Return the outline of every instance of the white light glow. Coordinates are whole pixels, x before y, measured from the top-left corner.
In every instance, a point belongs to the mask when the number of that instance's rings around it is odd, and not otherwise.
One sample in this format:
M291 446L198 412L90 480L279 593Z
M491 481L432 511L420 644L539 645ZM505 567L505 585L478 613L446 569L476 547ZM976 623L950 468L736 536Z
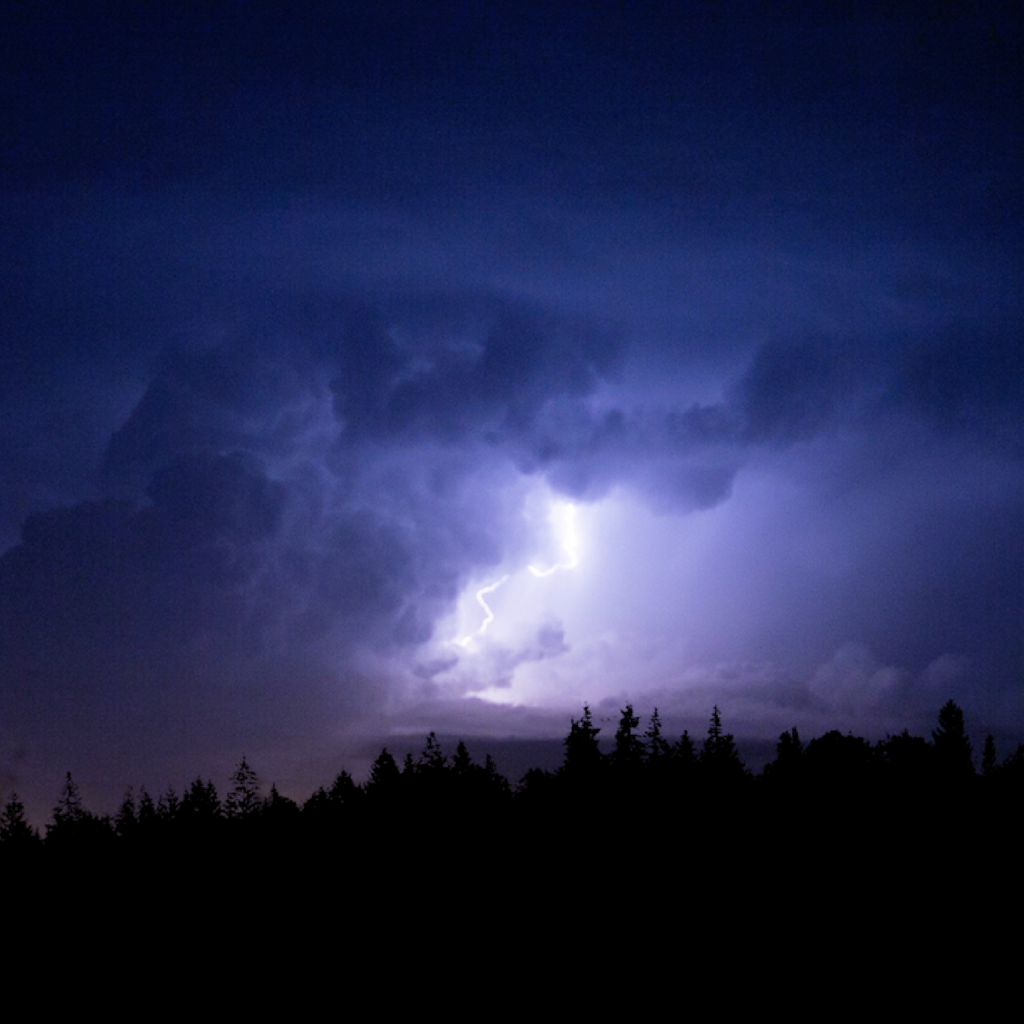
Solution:
M498 580L479 589L476 594L476 600L483 609L485 614L484 620L476 631L459 640L455 641L458 646L465 647L476 637L484 634L487 628L496 617L485 599L485 595L492 593L500 587L508 580L509 576L505 574Z
M561 548L566 553L566 558L557 562L548 568L541 570L531 564L528 570L537 578L547 577L559 570L575 568L578 563L578 540L576 530L576 505L566 502L561 502L554 505L550 516L554 530L559 540Z
M550 502L546 518L550 529L550 539L543 545L562 553L558 560L544 569L530 563L527 568L534 578L550 577L560 570L568 570L577 566L579 562L576 523L576 506L570 502L554 500ZM484 635L497 616L485 597L496 591L514 576L522 577L521 570L503 574L501 578L487 584L476 591L475 600L484 612L484 619L475 631L453 641L455 645L465 649L476 639ZM512 585L522 600L522 584Z

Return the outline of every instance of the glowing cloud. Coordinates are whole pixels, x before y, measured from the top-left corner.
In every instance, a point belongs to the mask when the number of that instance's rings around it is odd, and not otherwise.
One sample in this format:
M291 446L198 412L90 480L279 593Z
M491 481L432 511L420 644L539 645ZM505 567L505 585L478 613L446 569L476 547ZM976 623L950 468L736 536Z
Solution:
M560 570L567 570L573 568L578 564L576 522L575 524L576 508L571 502L554 502L549 510L548 519L552 527L559 548L565 556L547 568L539 568L532 564L528 566L529 572L536 578L548 577ZM465 648L476 638L483 635L489 626L495 619L495 614L485 597L494 592L510 579L510 574L506 573L501 578L482 587L475 594L476 601L484 611L484 619L476 631L454 641L456 645Z
M567 559L558 561L547 569L539 569L533 565L529 565L529 571L536 577L541 578L551 575L561 569L571 569L578 565L576 525L575 527L576 507L573 503L558 503L552 509L551 518L562 549L566 553Z

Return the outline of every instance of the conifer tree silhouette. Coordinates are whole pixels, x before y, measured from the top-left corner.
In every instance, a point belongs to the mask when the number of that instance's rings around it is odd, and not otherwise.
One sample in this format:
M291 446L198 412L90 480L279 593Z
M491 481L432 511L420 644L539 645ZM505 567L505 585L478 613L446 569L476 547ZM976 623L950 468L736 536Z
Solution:
M672 760L681 773L685 773L697 764L698 758L695 744L688 730L684 730L678 741L672 748Z
M296 827L300 813L299 806L295 801L279 792L275 784L272 784L270 792L262 806L262 813L264 821L270 830L277 834L283 834L288 830Z
M663 736L660 716L657 706L652 711L648 727L643 736L644 753L648 764L655 767L661 765L671 754L671 745Z
M138 805L138 823L141 834L150 834L159 827L160 816L157 807L152 797L144 786L140 790Z
M94 815L85 809L78 787L69 771L53 812L53 821L47 827L47 843L76 849L85 848L113 837L112 821L108 818Z
M226 809L228 818L234 820L248 819L254 817L260 809L259 786L258 777L244 756L231 777L232 787L226 800Z
M320 833L327 834L338 834L353 818L359 811L366 796L372 785L368 784L366 789L358 786L349 772L342 769L329 788L319 787L302 806L302 815L305 825Z
M716 705L713 709L706 738L703 743L699 757L699 763L703 775L710 780L721 782L739 780L747 775L746 769L741 760L732 735L724 733L719 709Z
M464 741L460 739L452 760L452 769L455 775L459 777L464 777L469 776L475 766Z
M966 733L964 715L958 705L951 698L942 708L939 713L938 727L932 734L938 769L942 776L951 781L956 781L972 777L975 773L972 756L973 752L971 743Z
M359 802L363 792L348 771L343 770L338 773L327 792L328 797L332 805L339 808L353 805Z
M992 776L995 772L998 764L996 747L994 737L988 733L984 742L981 764L981 771L983 776L988 777Z
M372 764L368 781L366 785L366 793L372 804L377 806L386 805L394 801L402 788L403 776L393 755L385 747Z
M138 813L133 788L129 786L115 817L115 829L120 838L128 838L134 836L138 828Z
M29 849L39 842L39 835L26 819L24 806L16 792L11 794L0 815L0 844L8 850L14 850Z
M804 761L803 757L804 747L796 727L789 731L784 732L780 735L776 748L776 758L764 767L763 777L775 784L791 784L799 777Z
M511 795L511 788L507 779L499 770L492 755L487 752L481 773L488 795L495 799L503 801Z
M425 747L420 757L417 767L420 771L432 775L440 775L448 768L448 760L442 749L435 732L431 731L426 738Z
M180 803L179 819L184 827L194 834L199 833L207 833L217 828L223 816L223 810L219 796L212 780L205 782L198 776L185 792Z
M598 743L597 737L601 730L593 724L592 714L589 705L584 705L584 714L580 720L572 719L569 733L564 741L565 756L561 771L564 776L575 779L592 779L600 772L603 759Z
M71 772L67 771L65 782L53 812L54 825L58 827L76 824L82 821L86 815L78 786L73 780Z
M157 804L157 811L159 819L165 827L175 825L178 819L180 807L180 800L173 787L169 786L167 790L159 797Z
M615 735L611 761L617 773L621 775L635 773L642 764L644 749L643 741L636 733L639 723L639 717L635 715L631 704L627 704L622 710L618 727Z

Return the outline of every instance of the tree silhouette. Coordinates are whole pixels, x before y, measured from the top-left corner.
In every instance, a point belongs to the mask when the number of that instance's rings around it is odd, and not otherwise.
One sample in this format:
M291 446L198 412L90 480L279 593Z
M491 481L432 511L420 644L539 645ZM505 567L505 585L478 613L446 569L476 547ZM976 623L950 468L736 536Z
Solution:
M132 787L129 786L114 819L115 829L118 835L122 838L133 837L137 832L139 823L136 803Z
M972 745L966 733L963 712L953 700L948 700L939 713L938 728L932 733L933 743L939 772L948 781L958 781L973 777L975 773L972 756Z
M577 780L592 779L600 772L603 759L598 743L597 737L601 730L593 724L592 714L589 705L584 705L584 714L580 720L571 719L570 731L564 741L565 756L561 771L565 777Z
M157 804L157 814L163 826L172 826L177 823L180 807L180 800L173 787L169 787L159 798Z
M400 771L392 754L385 747L370 768L369 786L374 787L393 784L400 778Z
M178 817L182 827L194 835L201 833L208 833L217 828L223 816L223 810L220 799L212 780L205 782L198 776L185 792L181 800Z
M716 782L734 782L746 777L747 773L738 752L732 734L726 734L723 730L719 708L715 706L712 713L706 738L703 743L699 757L699 763L702 773L708 780Z
M671 753L671 746L662 733L661 720L656 706L651 715L648 727L643 736L644 750L648 764L654 767L660 766L667 760Z
M137 813L140 832L144 834L150 834L159 827L160 818L158 809L152 797L143 785L140 791Z
M39 840L38 834L27 821L25 817L25 808L16 793L12 793L0 814L0 844L8 850L27 850L38 844Z
M79 789L73 779L70 770L66 774L65 782L53 812L54 825L58 827L73 825L81 822L86 816Z
M418 767L429 773L443 773L447 767L447 759L443 752L440 744L435 733L431 731L427 736L424 750L421 754Z
M464 778L470 776L475 766L470 755L465 742L460 739L452 760L452 770L457 777Z
M644 742L636 733L639 723L639 717L635 715L631 704L627 704L622 710L618 727L615 735L611 761L614 768L619 776L635 774L642 764L644 752Z
M1024 784L1024 743L1017 746L1013 753L1007 756L1000 765L997 774L1010 784L1020 785Z
M53 822L47 826L47 843L58 846L81 847L105 840L113 836L112 825L109 818L95 816L85 809L78 787L69 771L53 812Z
M272 833L283 834L295 827L301 814L298 804L290 798L279 793L276 784L272 784L270 792L262 807L262 813L264 821Z
M387 806L396 801L403 790L403 776L393 755L385 747L372 764L366 790L370 806Z
M934 752L928 742L922 737L911 735L905 728L900 734L888 737L877 745L877 751L881 758L880 766L884 771L888 783L906 787L919 788L933 778Z
M357 818L367 793L373 788L370 783L365 790L357 785L349 772L342 770L336 777L330 787L319 787L302 806L303 825L312 835L327 836L339 835Z
M498 769L496 762L491 754L487 752L483 768L479 773L483 781L489 796L502 802L511 795L511 788L507 779Z
M784 783L790 785L799 778L804 764L804 746L799 736L798 730L795 726L791 731L784 732L780 735L776 748L776 758L764 767L763 774L764 779L776 784Z
M462 740L448 758L431 732L419 757L409 754L404 773L386 747L374 762L365 787L342 770L329 788L319 787L302 808L272 787L266 800L260 800L258 778L244 757L234 772L226 805L232 826L212 784L197 777L180 798L168 787L157 807L145 789L127 790L114 821L88 812L71 773L67 774L43 845L14 793L0 810L0 861L17 864L19 847L36 856L126 865L125 855L168 870L187 861L200 865L196 853L216 858L246 846L275 857L304 857L319 850L332 865L348 856L351 868L376 867L384 849L404 849L410 836L418 836L436 862L431 868L443 873L451 862L449 837L469 828L484 848L506 848L509 841L530 844L555 840L571 853L571 863L594 851L592 823L612 811L620 825L608 829L599 846L608 863L624 863L646 847L630 821L662 820L682 805L708 824L687 848L706 865L719 865L735 857L754 833L782 852L766 855L772 870L784 868L801 843L863 844L880 836L908 857L941 840L944 850L966 857L986 815L1014 814L1024 787L1024 743L999 765L994 738L987 736L981 761L985 784L959 786L950 783L973 776L972 750L959 706L948 700L930 740L904 732L875 743L833 729L805 745L795 727L779 737L775 760L765 767L760 784L753 784L716 705L699 749L686 731L675 746L665 742L656 709L645 732L638 736L639 718L629 703L622 710L611 753L603 755L590 706L570 726L562 765L555 773L531 768L514 792L489 755L484 765L476 764ZM967 823L949 835L950 819Z
M260 811L259 784L257 774L248 764L244 756L231 777L232 787L226 800L226 809L228 818L234 820L250 819Z
M328 807L339 811L343 808L356 804L362 796L363 792L354 780L349 772L342 770L336 777L329 789L320 786L306 804L315 803L319 806Z
M684 774L698 764L698 756L695 744L687 729L685 730L672 748L671 752L673 762L680 773Z
M992 776L995 772L998 764L996 747L994 737L988 733L984 742L981 764L981 771L983 776L988 777Z

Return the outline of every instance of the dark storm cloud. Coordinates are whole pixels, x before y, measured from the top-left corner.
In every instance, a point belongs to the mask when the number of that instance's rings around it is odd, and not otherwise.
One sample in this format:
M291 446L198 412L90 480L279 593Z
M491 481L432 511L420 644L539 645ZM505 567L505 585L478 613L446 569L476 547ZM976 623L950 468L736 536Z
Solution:
M1020 19L1000 5L814 5L795 18L768 5L550 4L219 5L202 11L157 5L8 5L0 16L0 184L4 271L0 278L0 723L56 762L70 749L102 750L106 736L199 737L213 749L242 736L328 733L341 722L390 711L410 685L428 707L449 674L468 692L579 656L594 681L615 661L628 685L737 696L750 707L894 707L951 664L980 692L1012 693L1019 656L1022 412ZM634 542L608 595L599 592L612 550L596 565L590 611L639 621L635 638L587 643L552 615L476 663L434 634L463 596L541 544L523 510L548 489L594 507L635 499L644 510L618 526L610 548ZM701 644L718 669L701 676L685 659ZM675 534L645 512L689 516ZM644 661L657 629L675 639Z
M22 681L69 672L74 664L95 675L112 647L137 671L147 658L164 658L162 686L176 687L183 656L167 652L212 644L217 660L302 659L304 646L329 642L340 666L359 648L392 649L424 641L473 568L499 562L517 535L516 510L502 496L516 476L512 461L551 396L578 400L593 388L597 376L577 329L552 330L501 308L462 354L394 342L382 316L363 307L344 310L301 337L294 322L277 334L256 331L229 342L198 344L168 350L135 408L112 437L103 463L102 488L125 500L84 503L28 519L21 542L4 557L6 658L18 658ZM128 668L107 678L106 700L130 684ZM36 621L48 624L35 644L26 630ZM593 357L607 364L606 344Z
M171 456L246 450L274 460L322 460L315 473L331 472L331 493L355 500L368 479L365 457L401 465L403 447L469 453L448 462L441 477L472 475L480 457L542 477L569 495L594 498L623 482L655 496L665 508L709 508L728 497L733 479L749 453L761 448L791 447L843 429L869 429L873 418L898 409L962 432L989 423L1013 433L1021 381L1013 339L911 337L890 343L822 335L781 337L759 346L716 404L695 403L659 410L623 393L612 407L594 401L596 388L617 381L622 342L577 321L567 321L501 300L450 296L433 298L428 316L406 305L400 315L365 303L329 304L323 313L297 322L279 316L274 328L243 334L244 340L171 351L136 408L111 440L104 467L113 494L141 495L155 471ZM447 304L446 329L436 330L437 302ZM324 398L330 393L330 419L325 419Z
M644 409L598 408L590 400L599 386L616 382L624 341L593 325L511 305L507 300L491 300L487 315L480 315L480 298L475 299L476 316L443 345L415 344L422 329L414 317L395 330L408 345L404 351L376 320L373 326L362 321L347 337L342 374L332 380L335 408L348 442L370 437L393 444L428 438L443 446L481 445L480 457L511 461L522 473L541 475L558 490L578 498L596 498L620 482L657 494L664 505L680 509L707 508L726 498L737 464L736 416L725 408L697 406L660 415ZM449 301L456 310L462 302L455 295Z
M215 453L236 448L273 454L278 445L288 446L292 435L304 427L301 417L303 401L308 398L312 383L300 351L290 353L280 339L264 345L257 334L224 342L216 340L168 349L158 363L158 369L135 406L110 439L103 458L104 485L118 493L140 495L156 471L170 456ZM298 409L292 419L278 420L279 413Z
M327 707L376 706L386 694L379 688L372 694L351 665L341 686L338 679L356 648L392 647L425 639L430 617L420 621L411 602L422 590L413 538L380 515L347 506L319 516L308 511L311 487L271 480L252 456L238 454L174 456L155 474L146 503L92 502L28 519L21 542L0 558L0 660L5 680L6 723L30 743L43 743L34 722L76 722L83 737L108 727L112 715L129 735L149 727L154 706L161 708L168 728L203 734L214 716L222 732L233 728L224 716L237 700L247 704L243 716L255 733L271 733L285 720L315 733Z
M744 445L788 446L845 428L876 430L896 411L946 433L996 445L1011 455L1020 455L1019 441L1024 411L1024 342L1019 321L996 323L977 321L932 329L894 332L881 338L824 335L783 337L768 341L754 352L749 366L732 390L730 405Z
M775 442L784 444L809 439L832 426L844 394L854 382L851 377L857 366L846 356L841 342L820 338L772 342L760 348L740 385L737 403L745 424L745 435L753 443Z
M950 327L933 337L908 344L895 360L893 379L885 400L889 406L913 411L948 432L970 432L1008 443L1018 456L1024 453L1020 447L1020 431L1024 414L1024 336L1020 322L999 329L988 325Z
M165 656L176 643L189 644L199 632L215 635L236 616L238 601L253 587L260 568L259 552L279 534L284 496L280 487L264 477L259 466L243 455L201 459L172 459L156 476L150 488L150 503L141 507L118 501L91 502L30 517L24 526L22 542L3 555L5 658L21 658L38 669L55 664L71 671L80 656L85 669L114 652L133 661Z
M947 405L1013 415L1013 358L1005 343L977 347L962 376L953 372L951 354L921 338L880 355L878 346L822 336L782 338L760 345L719 402L658 411L623 395L623 405L603 408L594 401L598 388L615 382L621 343L584 324L508 303L451 295L421 315L409 302L378 305L331 301L320 311L307 295L301 317L281 313L257 327L237 327L232 338L170 348L138 403L109 441L101 485L111 495L131 500L87 503L28 519L22 542L3 557L5 664L25 700L47 678L54 700L67 701L72 677L99 679L113 649L119 666L106 675L100 704L113 707L144 679L181 695L179 677L225 664L287 666L331 656L350 670L334 687L365 703L366 677L355 670L361 650L392 652L424 642L475 570L498 564L521 542L514 493L521 472L576 498L594 499L619 484L633 488L663 511L709 509L727 500L746 459L759 450L799 447L871 416L870 397L887 386L884 402L957 428L961 418L942 416ZM506 651L495 685L528 660L553 654L540 640L536 650ZM438 304L446 305L446 330L436 330ZM373 682L377 702L386 699L387 686ZM936 546L924 539L919 546L925 560ZM288 693L279 689L273 709L288 703ZM206 649L209 665L192 663ZM97 699L83 681L83 699Z
M493 301L483 323L465 325L460 336L436 347L417 338L403 351L383 327L380 316L350 324L339 347L340 374L332 380L337 415L354 436L375 434L393 439L424 436L455 444L486 430L487 438L499 444L504 435L518 436L531 430L544 404L559 398L586 397L614 363L618 346L587 326L565 324ZM421 326L414 322L408 327L418 334ZM452 296L452 305L457 309L460 301Z
M671 507L708 507L725 498L735 469L685 463L725 436L722 411L695 408L654 421L614 409L594 413L587 402L600 382L615 371L618 344L588 326L493 301L482 315L477 297L457 332L440 336L407 312L399 322L366 305L330 304L331 314L277 321L227 339L170 348L135 407L109 440L100 485L111 497L28 518L21 539L3 558L5 661L26 698L41 679L51 679L51 696L63 700L72 675L98 679L113 649L120 667L106 674L102 704L113 705L136 685L135 674L182 694L178 674L198 671L189 658L206 649L213 664L292 664L326 643L341 667L363 649L392 650L424 641L473 571L501 561L521 540L516 501L505 496L524 470L570 493L586 497L623 481L660 494ZM449 319L459 323L460 298L451 297ZM362 686L356 672L338 686Z

